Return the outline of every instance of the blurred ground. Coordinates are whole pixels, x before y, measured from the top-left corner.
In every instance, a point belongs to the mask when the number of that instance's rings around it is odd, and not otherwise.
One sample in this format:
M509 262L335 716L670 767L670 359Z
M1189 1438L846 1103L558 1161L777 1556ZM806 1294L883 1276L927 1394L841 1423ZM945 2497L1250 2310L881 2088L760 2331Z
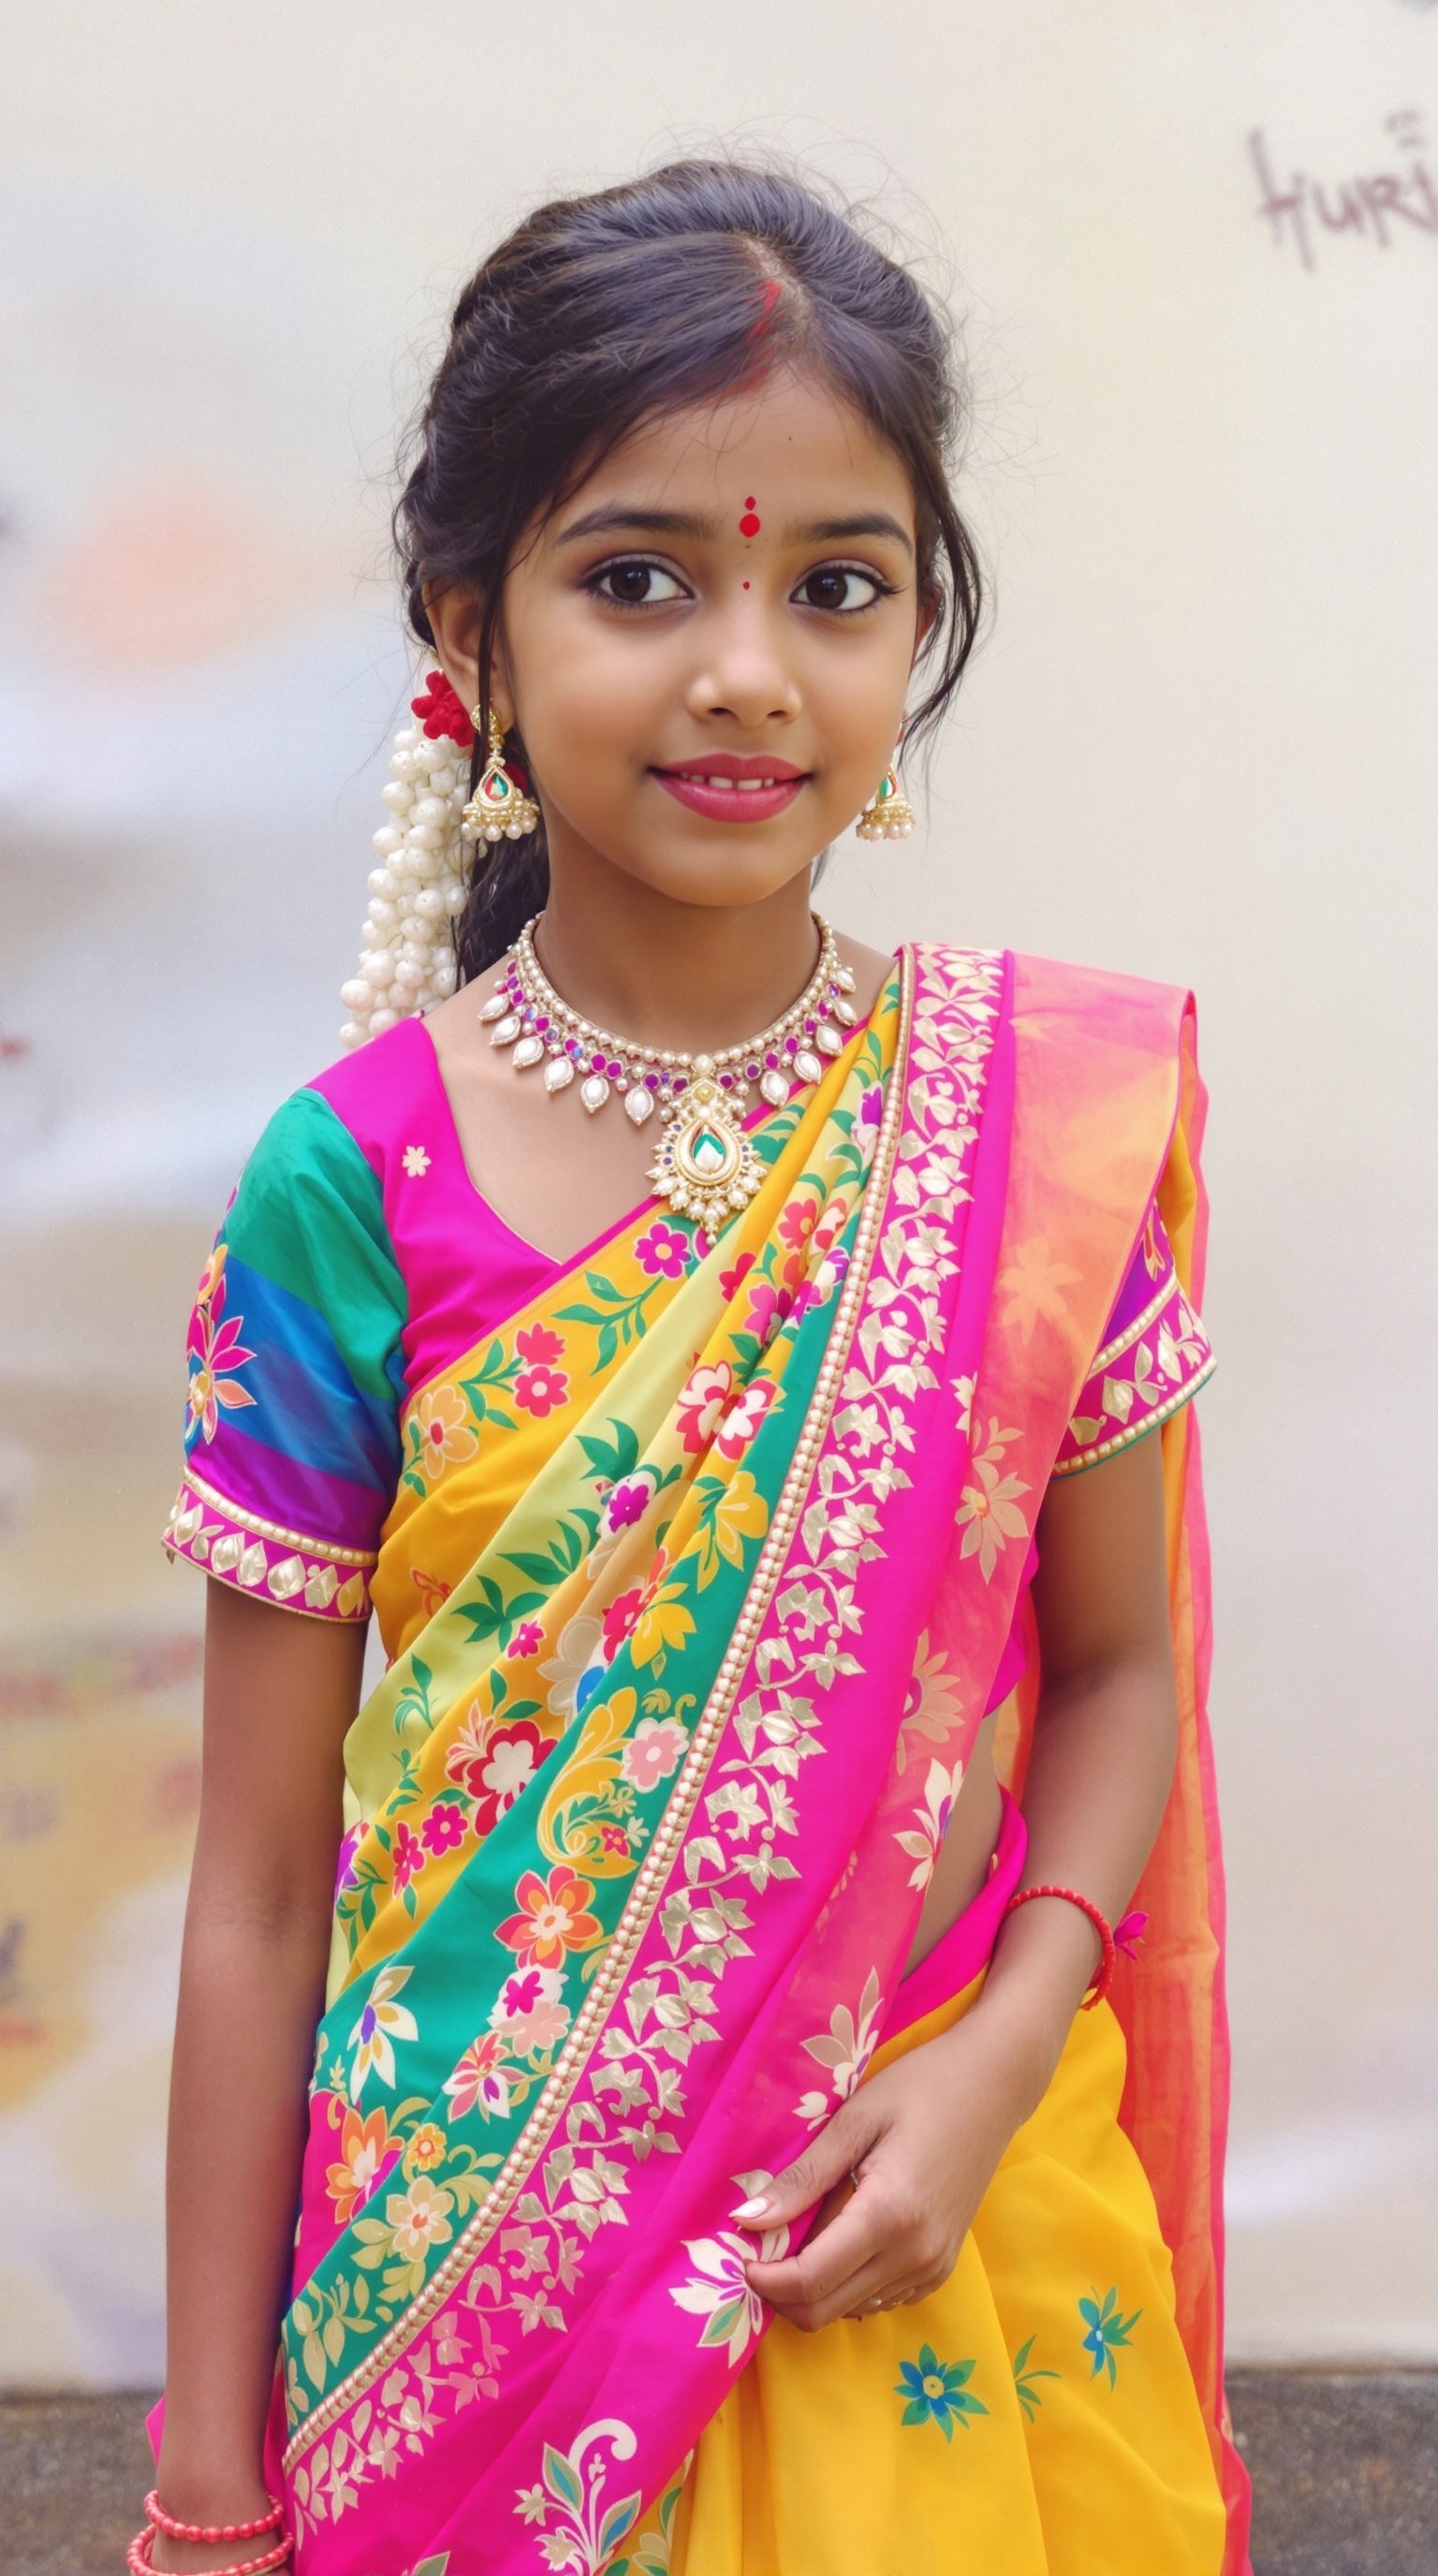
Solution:
M1228 2390L1236 2431L1255 2480L1254 2576L1438 2576L1438 2371L1247 2370L1229 2371ZM151 2462L142 2418L152 2399L145 2394L0 2398L0 2492L6 2501L7 2576L117 2576L127 2542L138 2527Z

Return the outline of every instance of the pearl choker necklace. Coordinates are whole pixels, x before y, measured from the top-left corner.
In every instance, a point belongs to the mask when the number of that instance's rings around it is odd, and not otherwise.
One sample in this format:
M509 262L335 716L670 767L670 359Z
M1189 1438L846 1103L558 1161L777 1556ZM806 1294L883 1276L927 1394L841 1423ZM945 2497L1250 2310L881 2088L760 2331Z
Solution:
M664 1132L649 1176L656 1192L678 1212L692 1214L710 1233L748 1203L764 1176L742 1124L754 1088L774 1107L822 1077L824 1059L839 1055L856 1020L853 973L841 963L830 926L814 913L821 949L816 969L798 999L757 1037L711 1054L642 1047L586 1020L564 1003L540 967L532 940L537 916L526 925L503 963L502 980L479 1012L495 1047L512 1047L511 1063L519 1072L543 1063L545 1088L556 1095L577 1079L585 1110L597 1114L617 1087L631 1123L642 1128L657 1111Z

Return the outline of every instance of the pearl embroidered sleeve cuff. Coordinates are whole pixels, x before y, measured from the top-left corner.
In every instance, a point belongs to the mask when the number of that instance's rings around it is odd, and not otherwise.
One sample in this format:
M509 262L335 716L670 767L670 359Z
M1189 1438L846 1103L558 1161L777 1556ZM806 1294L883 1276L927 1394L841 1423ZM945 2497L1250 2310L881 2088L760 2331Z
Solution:
M1143 1436L1179 1409L1211 1375L1217 1363L1202 1324L1179 1285L1172 1249L1155 1203L1151 1202L1145 1227L1060 1446L1052 1473L1060 1477L1095 1465Z
M163 1543L172 1560L179 1555L243 1589L295 1610L345 1621L366 1619L369 1613L369 1575L376 1561L375 1554L333 1547L260 1518L228 1500L198 1474L183 1479L166 1527Z

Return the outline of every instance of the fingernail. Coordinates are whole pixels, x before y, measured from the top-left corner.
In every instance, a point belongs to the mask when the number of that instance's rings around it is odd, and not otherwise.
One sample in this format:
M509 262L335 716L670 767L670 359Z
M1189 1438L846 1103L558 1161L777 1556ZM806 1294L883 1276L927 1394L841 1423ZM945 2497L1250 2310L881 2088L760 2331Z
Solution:
M730 2213L733 2218L740 2221L747 2221L757 2219L769 2209L769 2202L765 2197L760 2196L747 2200L738 2206Z

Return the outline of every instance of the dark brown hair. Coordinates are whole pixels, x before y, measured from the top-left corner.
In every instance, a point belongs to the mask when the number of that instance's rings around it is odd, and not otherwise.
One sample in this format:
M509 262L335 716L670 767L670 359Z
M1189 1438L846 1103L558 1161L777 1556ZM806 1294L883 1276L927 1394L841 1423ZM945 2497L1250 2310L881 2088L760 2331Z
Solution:
M802 363L863 415L908 469L915 501L919 589L939 610L920 655L933 679L906 726L906 749L941 718L973 647L983 595L977 554L949 487L967 407L949 318L914 278L810 183L776 167L730 159L684 159L588 195L543 204L494 249L459 295L444 353L414 432L415 450L392 521L412 630L423 643L434 643L421 592L431 582L471 588L485 601L478 651L485 727L491 661L507 566L533 517L554 511L638 424L738 391L783 363ZM462 981L471 979L502 953L548 891L543 824L523 841L482 844L456 941ZM505 753L524 763L523 746L512 732ZM484 725L476 738L473 779L483 760Z

